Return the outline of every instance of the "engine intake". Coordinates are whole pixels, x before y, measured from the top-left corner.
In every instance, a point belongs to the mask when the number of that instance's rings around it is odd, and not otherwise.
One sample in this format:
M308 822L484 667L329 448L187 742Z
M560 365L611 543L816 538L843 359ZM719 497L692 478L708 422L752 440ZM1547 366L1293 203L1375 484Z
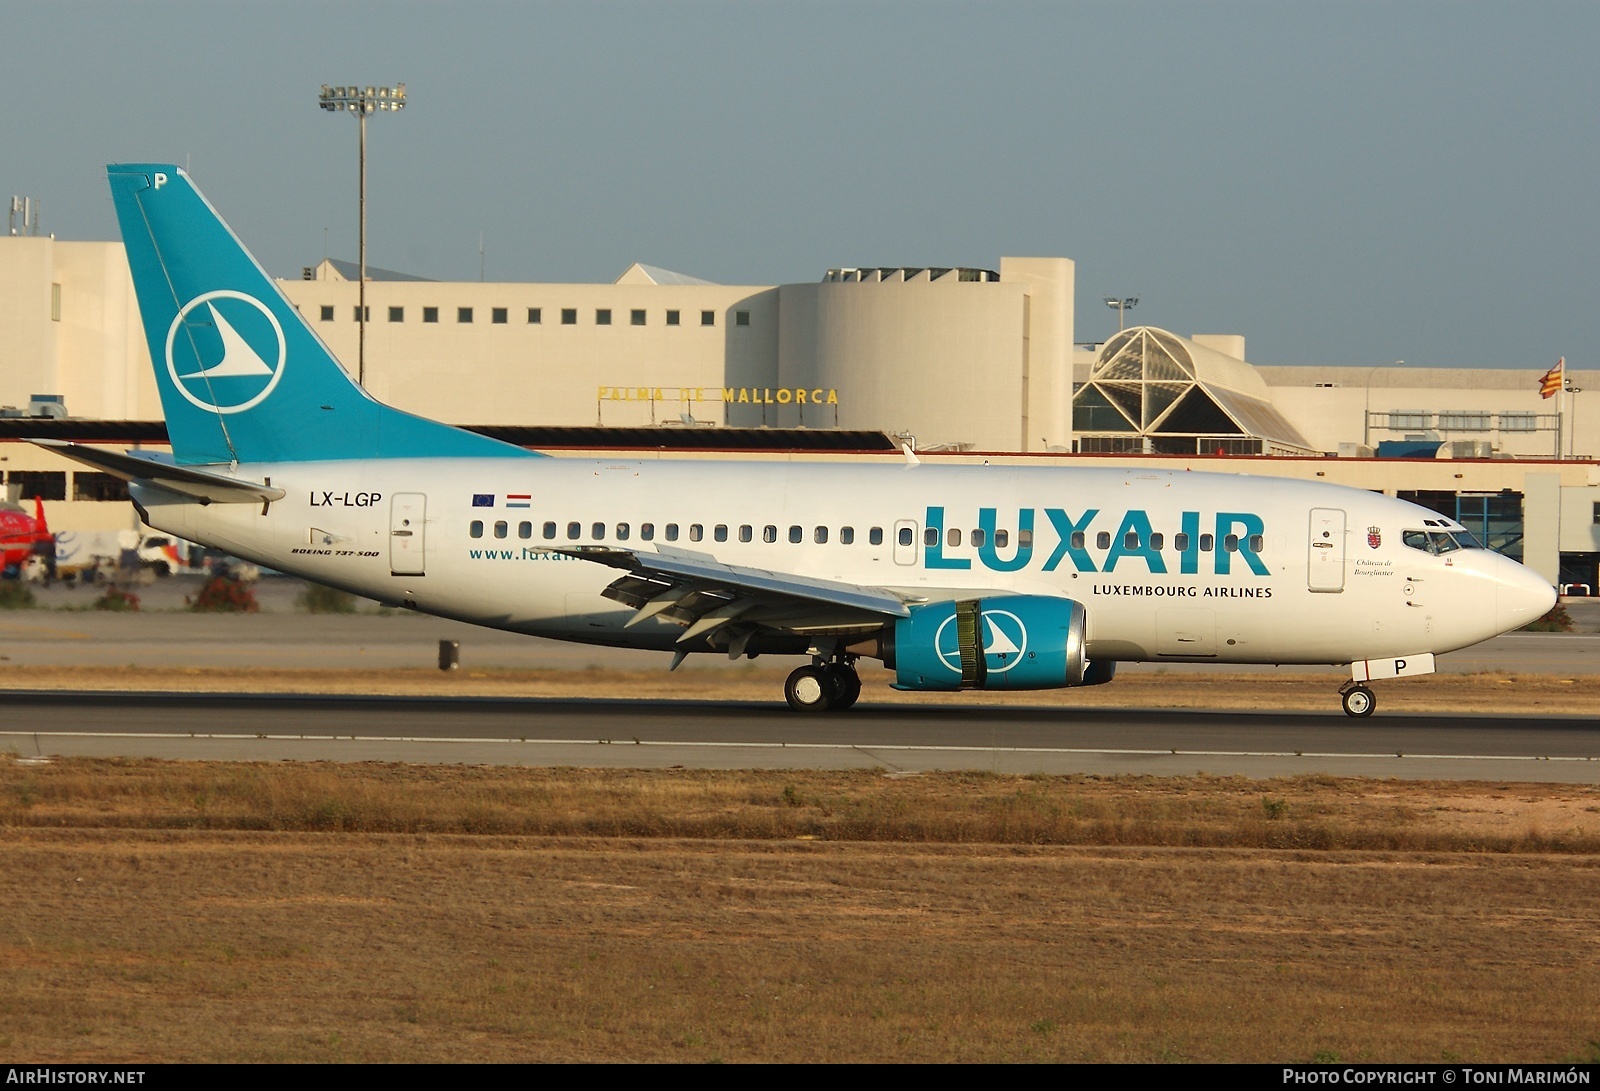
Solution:
M895 688L909 690L1007 689L1045 689L1084 685L1088 664L1085 657L1086 613L1081 603L1069 599L1034 596L1001 596L986 599L939 603L913 608L909 617L896 621L886 663L897 671Z

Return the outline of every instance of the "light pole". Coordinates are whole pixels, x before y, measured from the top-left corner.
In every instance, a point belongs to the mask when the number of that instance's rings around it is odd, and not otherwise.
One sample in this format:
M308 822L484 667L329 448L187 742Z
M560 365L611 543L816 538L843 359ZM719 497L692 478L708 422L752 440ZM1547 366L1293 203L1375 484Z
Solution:
M1564 385L1564 392L1573 396L1569 402L1572 408L1571 417L1571 437L1569 441L1569 453L1572 458L1576 458L1576 436L1577 432L1576 419L1576 395L1583 392L1583 388L1570 385Z
M364 386L365 356L365 331L367 308L365 300L366 266L366 118L375 111L398 111L404 108L406 95L405 83L391 87L322 86L319 98L320 109L331 112L346 111L355 115L359 124L359 277L357 318L358 324L358 385Z
M1363 424L1363 447L1370 446L1370 401L1371 383L1373 376L1378 368L1386 366L1403 367L1405 362L1401 360L1395 360L1391 365L1379 364L1375 365L1370 369L1365 381L1364 419Z
M1136 306L1139 301L1139 297L1105 297L1104 301L1108 307L1116 311L1119 316L1119 333L1123 331L1126 310Z

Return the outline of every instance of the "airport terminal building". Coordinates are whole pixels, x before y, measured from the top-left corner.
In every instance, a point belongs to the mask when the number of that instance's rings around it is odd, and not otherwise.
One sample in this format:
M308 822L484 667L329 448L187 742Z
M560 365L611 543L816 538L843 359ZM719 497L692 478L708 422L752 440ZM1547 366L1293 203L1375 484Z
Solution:
M341 361L380 400L421 415L500 433L557 453L625 447L658 458L665 449L692 456L785 458L894 457L861 452L907 444L931 458L1115 464L1304 477L1384 491L1444 511L1557 583L1595 586L1600 555L1600 412L1582 400L1598 375L1568 373L1572 393L1542 400L1537 379L1552 360L1496 369L1431 369L1397 366L1257 366L1247 362L1245 338L1134 327L1093 345L1075 339L1075 266L1068 258L1003 257L996 267L840 267L809 283L732 286L636 263L607 285L444 282L368 268L365 346L359 333L357 273L350 263L326 260L279 286ZM121 244L0 236L0 472L13 495L43 495L54 528L116 529L133 515L110 482L19 440L42 432L117 445L160 445L161 411Z

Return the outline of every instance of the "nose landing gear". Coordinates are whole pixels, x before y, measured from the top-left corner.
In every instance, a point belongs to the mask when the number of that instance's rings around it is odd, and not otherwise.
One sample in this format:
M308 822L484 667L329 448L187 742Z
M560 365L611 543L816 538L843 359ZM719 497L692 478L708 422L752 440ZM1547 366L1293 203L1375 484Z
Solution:
M787 679L784 687L785 697L791 708L799 712L818 713L825 711L843 711L856 703L861 691L861 683L853 663L853 656L825 663L819 661L796 669Z
M1376 699L1374 693L1367 686L1351 682L1340 689L1341 700L1344 712L1350 716L1363 718L1372 715L1376 707Z

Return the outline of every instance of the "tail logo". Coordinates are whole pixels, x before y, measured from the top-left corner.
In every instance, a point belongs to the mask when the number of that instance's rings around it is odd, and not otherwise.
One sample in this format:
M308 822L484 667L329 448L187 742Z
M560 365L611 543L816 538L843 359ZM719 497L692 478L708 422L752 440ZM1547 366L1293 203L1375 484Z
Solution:
M204 411L231 414L246 411L266 400L281 379L286 359L286 339L276 316L258 299L234 290L214 290L195 297L181 308L169 328L165 346L166 368L175 387L187 401Z

